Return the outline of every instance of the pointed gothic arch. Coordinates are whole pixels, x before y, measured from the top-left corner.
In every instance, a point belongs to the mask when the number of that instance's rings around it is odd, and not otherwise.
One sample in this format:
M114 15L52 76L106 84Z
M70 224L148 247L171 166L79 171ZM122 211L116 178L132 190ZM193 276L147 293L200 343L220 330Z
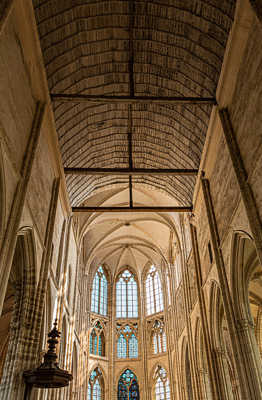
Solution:
M164 311L164 297L163 288L162 275L160 270L154 264L150 264L145 267L143 274L143 283L145 296L146 310L146 315L151 315L160 312Z
M233 296L233 304L237 318L242 324L244 323L248 338L247 342L249 356L252 360L257 375L257 379L261 382L262 376L262 295L261 287L262 283L262 267L259 261L254 243L251 237L243 232L235 232L232 238L231 269L231 283Z
M197 373L199 377L200 386L200 390L204 399L209 400L207 399L212 398L212 392L210 379L207 360L206 350L205 350L203 334L200 318L198 318L196 323L195 332L195 349L197 368Z
M240 400L238 378L235 364L234 363L234 358L232 354L231 342L224 309L221 292L219 285L216 281L213 281L211 285L210 296L210 325L212 329L211 341L213 349L216 355L218 376L220 380L220 386L223 392L224 399L232 398L234 400Z
M32 319L34 312L34 301L36 293L36 268L35 243L33 230L29 227L22 227L17 234L16 244L4 302L4 312L1 316L0 321L1 327L5 326L4 343L2 336L0 345L1 359L0 371L1 389L1 393L4 395L14 377L21 377L21 368L23 368L35 359L35 352L27 332L24 328ZM24 352L28 354L27 359L24 359ZM7 397L10 395L6 392Z
M91 312L97 314L101 315L106 316L108 315L109 283L109 278L107 270L104 265L99 265L96 269L93 276L91 289L90 293L91 297L90 305L91 303Z
M116 318L139 318L139 284L137 274L134 269L129 266L123 266L119 271L116 278L115 283L116 309Z
M152 399L155 400L171 400L170 384L168 375L167 371L162 365L158 364L154 367L153 374L152 395Z
M137 377L133 371L131 369L127 368L121 374L118 381L117 392L117 400L139 400L140 398L139 386Z
M96 320L93 324L89 335L89 354L96 355L96 356L105 357L106 353L106 344L104 327L101 321L100 320Z
M103 374L102 370L100 366L96 366L91 372L89 375L88 384L88 400L106 400L105 397L105 383Z

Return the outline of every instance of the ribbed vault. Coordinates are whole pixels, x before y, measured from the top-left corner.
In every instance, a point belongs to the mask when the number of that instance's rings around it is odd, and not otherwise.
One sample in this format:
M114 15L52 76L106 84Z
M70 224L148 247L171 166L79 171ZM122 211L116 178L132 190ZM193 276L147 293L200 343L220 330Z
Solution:
M101 96L144 96L165 97L179 96L194 97L214 97L223 59L226 43L234 14L235 0L152 0L101 1L83 0L33 0L50 92L54 94L81 94ZM127 168L130 162L128 151L128 134L132 133L133 168L166 168L191 169L198 168L211 110L211 105L183 105L139 103L129 105L125 103L80 103L55 101L53 107L64 167L110 167ZM80 205L98 190L113 185L128 186L128 176L79 176L69 175L66 180L72 205ZM180 204L191 204L195 177L153 176L135 176L132 185L141 184L164 191Z

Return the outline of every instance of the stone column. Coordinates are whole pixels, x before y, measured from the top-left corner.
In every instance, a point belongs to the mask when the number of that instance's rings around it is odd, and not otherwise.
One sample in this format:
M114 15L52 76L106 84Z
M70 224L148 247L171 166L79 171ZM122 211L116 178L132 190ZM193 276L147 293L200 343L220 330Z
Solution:
M210 378L211 387L213 399L218 399L222 398L221 387L218 383L217 374L217 370L212 359L211 342L208 325L208 320L207 316L206 307L205 297L203 292L202 281L202 274L200 260L199 251L196 228L191 223L190 228L192 244L194 263L195 268L197 285L198 299L200 311L200 315L201 323L203 334L204 344L207 357L208 370Z
M217 271L225 314L229 332L230 339L240 384L241 395L243 400L257 399L261 399L262 395L261 391L260 382L256 379L253 378L257 376L254 365L251 365L248 353L251 351L250 347L243 346L239 337L238 327L234 312L233 304L229 288L223 256L220 244L220 240L209 186L209 180L201 178L201 181L204 198L204 202L207 214L211 239Z
M197 368L196 367L195 351L194 350L193 338L191 322L191 299L189 285L189 280L187 268L186 252L185 245L185 241L184 222L180 219L181 228L182 236L182 278L184 294L184 305L186 313L186 326L188 341L189 358L191 374L192 386L193 393L194 399L191 400L199 400L199 396L198 389L199 384L198 377L196 373Z
M20 174L20 178L16 188L11 211L9 217L7 227L1 249L0 250L0 314L2 309L8 282L16 244L17 232L19 227L27 192L28 185L31 175L33 163L35 159L37 149L46 105L39 102L36 105L36 109L26 150L24 155L24 159Z

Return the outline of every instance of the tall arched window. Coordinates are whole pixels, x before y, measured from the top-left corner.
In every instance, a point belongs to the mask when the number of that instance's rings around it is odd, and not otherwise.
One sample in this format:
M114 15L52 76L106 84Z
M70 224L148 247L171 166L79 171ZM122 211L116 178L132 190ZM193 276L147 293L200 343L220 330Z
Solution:
M163 311L163 297L161 284L158 272L155 267L153 264L148 272L145 284L146 293L146 297L147 315L153 314L157 312Z
M154 378L155 386L154 385L155 400L168 400L171 398L170 395L170 390L169 379L168 379L166 370L163 367L159 366L156 369Z
M104 400L104 383L102 374L101 369L98 368L94 369L90 375L90 377L88 383L88 400Z
M98 355L101 356L105 356L105 338L103 330L101 323L98 320L95 325L90 334L89 345L89 350L90 354Z
M130 370L126 369L122 374L120 377L118 384L118 395L117 399L120 400L131 400L133 399L138 400L140 399L139 392L139 387L136 375Z
M125 325L117 324L118 335L117 344L117 357L120 358L137 358L138 356L138 349L137 328L137 324L129 325Z
M153 354L157 354L159 353L166 352L166 335L164 331L164 324L158 320L156 320L153 325L152 329L151 338L151 342L152 346Z
M92 287L91 304L91 312L92 312L103 315L107 315L107 289L108 283L102 266L100 266L97 271L94 278Z
M134 274L127 269L121 273L118 277L116 285L116 318L138 318L138 298L137 283Z

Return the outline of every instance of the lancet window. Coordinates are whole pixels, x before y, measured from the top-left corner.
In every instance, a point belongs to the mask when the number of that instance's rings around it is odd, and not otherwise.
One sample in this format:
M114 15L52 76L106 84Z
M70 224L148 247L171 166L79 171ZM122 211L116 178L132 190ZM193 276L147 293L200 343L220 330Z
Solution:
M155 383L154 388L155 400L168 400L171 398L170 395L170 388L169 381L166 370L163 367L159 366L156 369L154 379Z
M98 321L93 328L90 334L89 343L89 350L90 354L92 354L100 356L105 356L105 338L103 328L100 322Z
M140 399L139 392L139 387L136 375L130 370L126 369L122 374L120 377L118 384L118 392L117 399L120 400L131 400L133 399L138 400Z
M151 335L151 342L153 354L157 354L159 353L166 352L167 348L166 347L166 334L164 330L164 326L162 321L156 320L153 325Z
M117 342L117 357L120 358L137 358L138 356L138 349L137 328L137 324L133 324L125 325L117 324L118 337Z
M107 279L105 275L104 270L102 266L100 266L97 271L94 278L92 287L91 302L91 312L92 312L103 315L107 315L107 304L108 284Z
M101 370L97 368L92 371L88 383L88 400L104 400L104 382Z
M127 269L119 275L116 284L116 318L138 318L138 297L137 282L134 274Z
M163 311L163 299L162 288L158 271L154 265L152 265L148 272L145 283L146 299L147 316L148 315L153 314L158 312Z

